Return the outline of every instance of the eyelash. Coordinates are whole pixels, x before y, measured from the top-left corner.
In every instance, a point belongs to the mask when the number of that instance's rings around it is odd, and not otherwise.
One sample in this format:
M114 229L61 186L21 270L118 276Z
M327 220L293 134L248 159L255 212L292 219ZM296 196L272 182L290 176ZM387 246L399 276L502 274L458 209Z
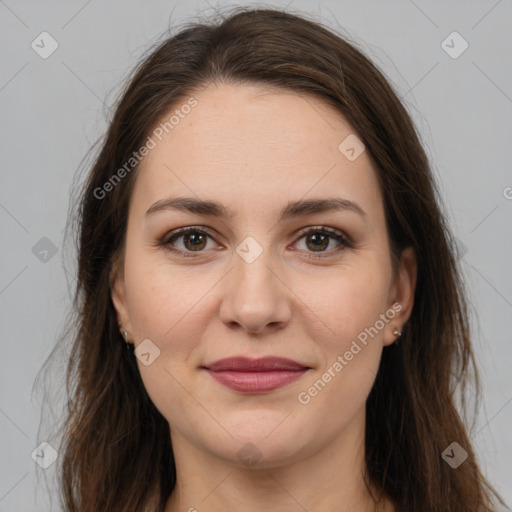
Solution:
M337 253L347 249L352 248L352 244L339 231L326 227L316 227L311 229L300 231L298 241L310 234L324 234L340 243L340 246L327 252L322 251L310 253L307 257L313 260L317 260L332 256L333 253ZM209 233L200 227L191 226L189 227L181 228L168 234L162 238L158 245L163 246L176 254L183 257L194 258L198 257L193 252L200 253L205 251L184 251L171 246L171 243L183 236L190 233L199 234L214 239Z

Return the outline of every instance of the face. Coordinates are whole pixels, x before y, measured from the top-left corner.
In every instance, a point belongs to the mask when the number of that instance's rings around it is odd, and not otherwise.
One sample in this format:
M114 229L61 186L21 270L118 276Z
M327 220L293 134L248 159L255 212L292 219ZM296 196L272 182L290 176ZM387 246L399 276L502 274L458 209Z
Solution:
M384 346L395 342L394 328L401 328L410 314L415 281L414 254L405 250L397 274L393 273L381 194L371 157L357 143L357 135L341 114L317 98L254 86L212 85L194 95L198 104L155 144L139 168L131 199L123 261L114 272L112 294L119 320L138 349L137 364L149 396L170 425L174 449L184 445L239 465L247 464L246 454L268 468L305 458L350 435L362 435L365 402L373 384ZM294 362L263 360L257 368L249 366L254 358L285 358ZM215 367L217 360L242 357L249 359L229 363ZM192 207L198 200L218 203L216 210L212 205ZM170 199L191 198L173 206Z

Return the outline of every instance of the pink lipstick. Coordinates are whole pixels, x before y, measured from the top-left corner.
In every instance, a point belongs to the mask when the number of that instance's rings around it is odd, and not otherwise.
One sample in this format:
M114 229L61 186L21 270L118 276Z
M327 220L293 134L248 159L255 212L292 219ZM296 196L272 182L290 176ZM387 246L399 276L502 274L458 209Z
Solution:
M247 393L259 393L268 392L282 387L298 379L307 372L310 368L290 359L277 357L266 357L255 359L244 357L233 357L220 360L203 367L216 381L236 391Z

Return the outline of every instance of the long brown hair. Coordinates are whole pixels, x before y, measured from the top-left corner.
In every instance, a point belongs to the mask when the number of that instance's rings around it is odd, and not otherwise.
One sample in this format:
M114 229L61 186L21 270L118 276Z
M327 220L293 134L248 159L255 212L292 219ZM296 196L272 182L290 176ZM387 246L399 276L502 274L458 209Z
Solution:
M440 205L441 200L425 153L411 118L384 76L356 46L309 18L278 10L238 8L220 20L188 24L181 32L158 43L133 73L119 100L96 158L82 188L74 218L77 226L78 271L74 303L75 313L72 353L67 366L66 383L68 396L59 461L59 477L63 507L66 512L161 512L177 481L168 423L153 404L143 386L132 349L128 351L120 334L110 294L110 272L122 252L131 192L137 172L136 166L102 198L104 186L141 146L163 115L193 93L214 82L238 84L256 83L318 97L338 110L355 129L375 163L384 203L391 248L396 262L403 248L412 246L417 256L418 270L414 307L399 342L385 348L376 381L367 401L366 476L368 483L393 501L398 512L490 512L497 496L479 470L462 413L456 409L456 398L466 396L469 382L478 393L478 376L471 347L467 305L454 242ZM469 455L456 470L444 461L441 453L455 440Z

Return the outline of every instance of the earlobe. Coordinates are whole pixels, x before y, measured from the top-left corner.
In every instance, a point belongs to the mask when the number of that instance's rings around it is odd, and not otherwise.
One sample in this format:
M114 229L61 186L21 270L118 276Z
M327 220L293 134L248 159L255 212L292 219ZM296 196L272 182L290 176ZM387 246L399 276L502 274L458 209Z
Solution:
M401 335L404 325L408 320L411 314L414 304L414 299L417 277L417 261L415 253L412 247L407 247L401 252L400 262L396 277L391 289L389 307L393 309L396 313L393 318L389 323L385 335L384 344L389 345L396 341Z

